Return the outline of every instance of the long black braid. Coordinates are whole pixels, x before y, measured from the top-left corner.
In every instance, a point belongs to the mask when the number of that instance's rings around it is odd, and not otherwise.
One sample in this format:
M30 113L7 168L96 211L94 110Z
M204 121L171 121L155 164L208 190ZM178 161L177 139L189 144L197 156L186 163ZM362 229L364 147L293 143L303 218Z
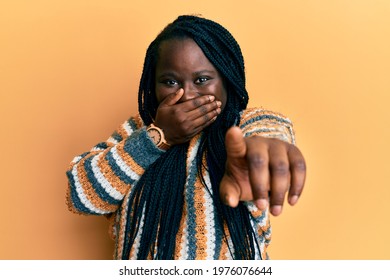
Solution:
M217 68L223 78L227 94L227 101L223 111L214 123L204 130L200 147L196 156L199 175L205 169L209 172L212 188L210 192L213 198L217 221L216 226L218 231L230 236L232 243L231 254L234 259L255 259L255 246L258 248L247 208L241 203L235 208L228 207L221 202L219 196L219 185L224 174L226 158L225 141L225 135L228 128L239 123L241 111L246 108L248 101L248 96L245 86L244 60L239 45L230 33L222 26L210 20L195 16L180 16L163 30L150 45L146 54L139 90L139 111L144 123L148 125L153 122L158 106L155 91L155 69L158 57L158 49L161 43L166 40L191 38L197 43L211 63ZM184 187L186 180L186 164L188 143L173 146L151 165L147 169L138 182L133 188L127 212L129 220L126 227L122 259L128 259L137 234L141 234L141 238L137 256L138 259L174 259L176 237L180 224L184 202ZM204 156L206 157L207 166L201 164ZM229 232L225 232L224 225L226 225ZM202 184L207 188L206 182Z

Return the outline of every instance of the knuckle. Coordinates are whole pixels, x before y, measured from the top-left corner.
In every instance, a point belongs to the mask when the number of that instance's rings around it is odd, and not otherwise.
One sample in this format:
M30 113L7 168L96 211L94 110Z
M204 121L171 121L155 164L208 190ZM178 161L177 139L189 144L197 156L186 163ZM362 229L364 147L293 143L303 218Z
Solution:
M208 110L207 106L200 106L199 109L202 114L206 114L208 111Z
M200 98L196 98L192 99L192 101L194 106L197 107L201 106L202 104L201 100L198 99Z
M289 166L287 162L283 161L279 161L271 165L271 169L274 174L279 175L287 175L289 171Z
M306 164L304 160L298 160L292 163L294 169L300 172L305 172L306 170Z
M252 153L247 155L247 159L250 165L256 168L262 167L267 164L267 162L266 160L261 154L257 153Z

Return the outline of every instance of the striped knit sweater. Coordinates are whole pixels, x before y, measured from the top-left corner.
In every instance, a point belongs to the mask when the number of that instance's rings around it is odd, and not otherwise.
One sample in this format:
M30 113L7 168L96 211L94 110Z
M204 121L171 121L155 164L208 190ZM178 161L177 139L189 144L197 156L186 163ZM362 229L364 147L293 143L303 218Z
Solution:
M72 212L81 214L106 215L110 220L110 233L116 244L114 258L119 260L122 255L125 226L128 221L127 212L128 202L132 189L144 172L164 151L155 146L149 137L141 118L137 115L124 122L112 135L107 141L97 144L92 150L74 158L67 172L68 180L67 205ZM228 243L231 242L228 235L226 239L214 226L215 216L211 195L202 184L194 159L199 146L200 134L191 139L187 155L187 176L184 194L185 200L181 223L176 239L175 259L231 259ZM242 111L240 126L245 136L257 135L281 139L290 143L294 143L294 135L292 125L289 119L279 114L259 108ZM271 230L268 210L260 212L252 202L246 202L260 246L260 252L256 252L256 259L268 259L267 248L271 238ZM136 259L138 241L137 239L130 253L130 259ZM212 189L208 172L203 172L203 177L210 190Z

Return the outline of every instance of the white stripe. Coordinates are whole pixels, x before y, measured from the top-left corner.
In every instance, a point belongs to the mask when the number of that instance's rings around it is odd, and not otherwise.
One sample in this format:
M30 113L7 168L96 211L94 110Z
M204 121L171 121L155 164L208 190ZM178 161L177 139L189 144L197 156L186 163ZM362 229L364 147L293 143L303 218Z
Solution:
M72 173L76 187L76 191L79 198L83 205L91 211L98 214L107 214L111 212L105 211L104 211L95 207L87 198L80 183L78 178L77 165L75 165L72 170Z
M103 154L99 154L99 155L94 157L91 163L93 172L95 177L100 184L109 195L113 198L117 200L122 200L124 196L111 185L101 172L98 166L98 162L99 158L103 156Z
M110 151L117 164L124 173L133 180L139 181L140 176L132 170L131 169L125 162L118 153L116 147L113 147Z
M261 259L261 252L264 252L264 248L265 246L264 242L261 242L261 238L263 238L257 234L258 230L258 226L254 220L253 219L249 220L251 221L252 228L253 228L255 233L256 233L254 238L256 239L255 242L259 244L259 247L260 251L259 253L258 246L254 246L255 250L255 259Z
M122 126L126 132L128 137L130 135L134 132L132 131L134 131L129 124L127 120Z
M214 209L212 197L212 188L210 180L209 173L206 171L205 181L206 185L210 191L205 190L205 201L204 208L205 206L206 224L207 239L206 246L206 259L210 259L210 260L214 259L216 240L215 236L216 236L215 230L214 215Z
M200 141L200 137L196 142L194 146L191 150L189 154L190 154L187 160L187 176L189 176L190 174L191 167L193 166L196 154L199 147ZM188 180L189 178L187 177L187 183L188 185Z
M80 156L76 156L72 161L71 163L76 163L83 158Z
M107 140L107 143L111 143L115 145L116 144L119 142L112 137L108 137L110 138Z

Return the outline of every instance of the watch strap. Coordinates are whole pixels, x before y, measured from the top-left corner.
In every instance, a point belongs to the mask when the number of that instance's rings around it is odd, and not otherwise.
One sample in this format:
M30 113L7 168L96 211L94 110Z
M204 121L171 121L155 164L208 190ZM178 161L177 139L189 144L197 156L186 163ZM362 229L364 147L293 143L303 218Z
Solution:
M159 149L167 150L169 149L171 145L166 141L165 136L163 130L152 123L147 127L147 131L152 130L152 129L157 130L160 135L160 141L157 143L155 143L157 147L161 148Z

